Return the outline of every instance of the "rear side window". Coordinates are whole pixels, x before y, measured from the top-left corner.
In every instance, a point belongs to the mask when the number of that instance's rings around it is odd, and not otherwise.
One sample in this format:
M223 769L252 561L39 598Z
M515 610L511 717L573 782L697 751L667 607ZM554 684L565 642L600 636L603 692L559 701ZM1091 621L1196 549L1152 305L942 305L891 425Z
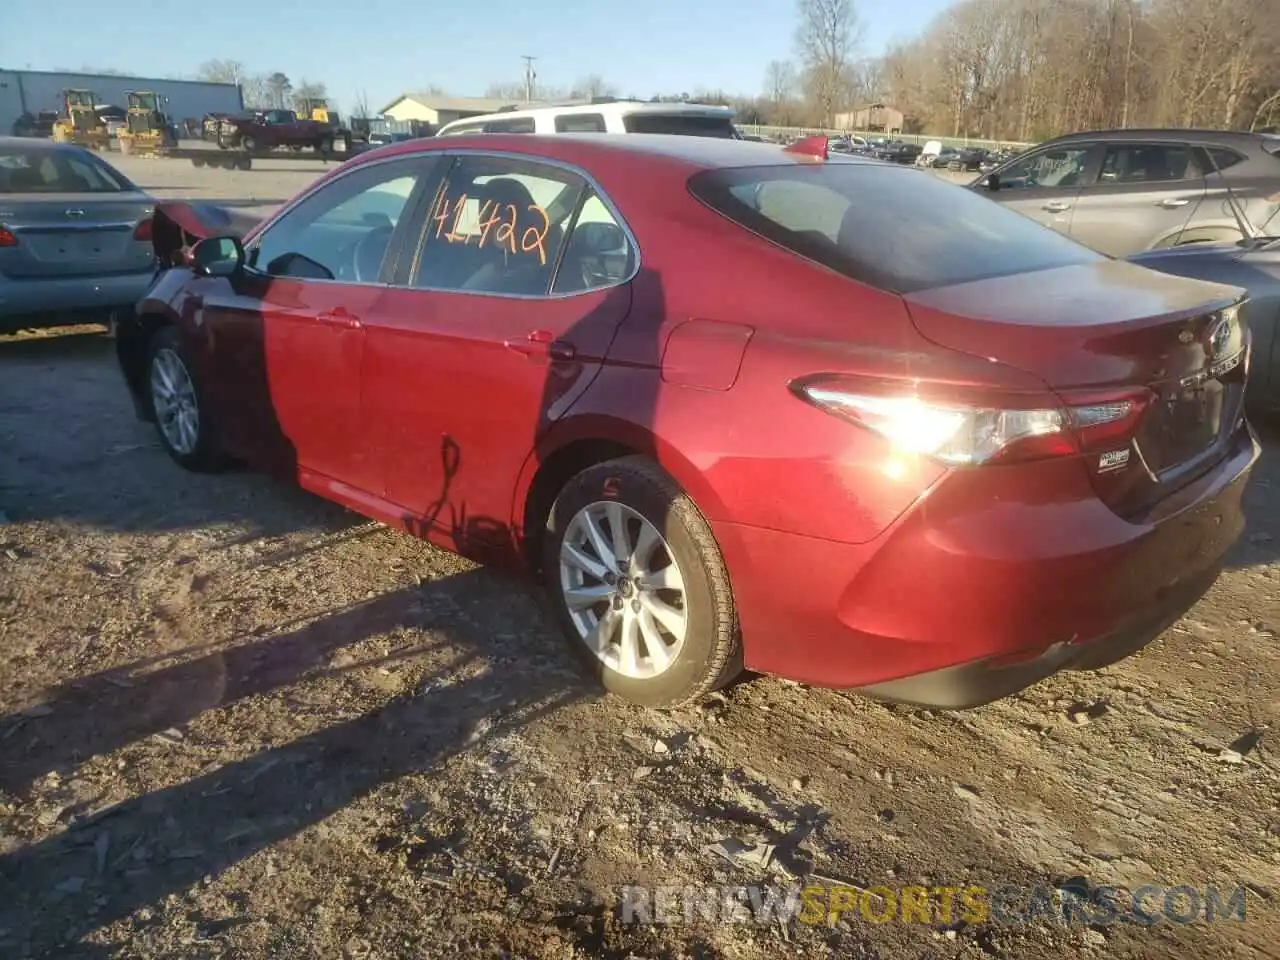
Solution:
M646 113L630 113L623 118L624 128L627 133L671 134L720 138L735 138L736 134L729 117L722 117L678 114Z
M905 169L868 163L829 163L712 170L697 174L689 182L694 196L735 222L773 242L851 278L888 291L906 293L1004 275L1099 261L1107 258L971 190Z
M1211 159L1212 166L1209 168L1223 171L1244 161L1245 157L1233 150L1218 147L1206 148L1206 152Z
M559 133L606 132L605 118L600 114L566 114L555 117L555 130Z
M1280 136L1270 135L1263 136L1262 146L1265 151L1273 155L1280 156Z
M485 132L492 133L526 133L531 134L535 132L535 123L533 117L524 117L504 120L489 121L484 128Z
M1099 183L1121 183L1136 184L1173 181L1201 176L1192 160L1192 151L1190 145L1178 144L1120 144L1106 146L1098 179Z

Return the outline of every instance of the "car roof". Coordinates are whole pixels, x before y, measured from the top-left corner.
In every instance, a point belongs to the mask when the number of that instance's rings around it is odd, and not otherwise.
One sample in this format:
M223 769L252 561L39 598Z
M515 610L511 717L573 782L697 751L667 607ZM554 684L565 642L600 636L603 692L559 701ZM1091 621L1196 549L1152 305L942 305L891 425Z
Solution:
M735 111L730 107L717 105L683 102L658 102L623 100L610 100L603 102L532 105L524 108L506 109L491 113L461 118L444 125L449 126L539 115L610 114L624 115L650 113L668 115L720 116L731 119Z
M1060 136L1045 142L1054 144L1084 140L1105 142L1126 141L1138 139L1154 141L1194 141L1207 140L1217 142L1231 142L1255 144L1265 139L1265 135L1253 132L1208 129L1140 128L1082 131Z
M596 133L567 133L563 134L480 134L416 140L382 147L361 155L365 158L419 152L472 150L488 152L511 153L572 163L581 163L620 155L662 158L700 169L763 166L816 162L813 156L788 151L780 145L739 139L665 134L632 134L621 136ZM841 157L841 162L874 163L860 158Z

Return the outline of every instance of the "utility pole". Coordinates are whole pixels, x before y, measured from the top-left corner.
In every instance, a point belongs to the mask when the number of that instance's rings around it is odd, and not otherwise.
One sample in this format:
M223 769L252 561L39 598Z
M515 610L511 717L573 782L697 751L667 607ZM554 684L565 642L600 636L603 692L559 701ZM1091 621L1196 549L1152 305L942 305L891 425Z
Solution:
M532 102L536 78L536 73L533 65L536 58L528 55L521 57L525 62L525 98L526 102Z

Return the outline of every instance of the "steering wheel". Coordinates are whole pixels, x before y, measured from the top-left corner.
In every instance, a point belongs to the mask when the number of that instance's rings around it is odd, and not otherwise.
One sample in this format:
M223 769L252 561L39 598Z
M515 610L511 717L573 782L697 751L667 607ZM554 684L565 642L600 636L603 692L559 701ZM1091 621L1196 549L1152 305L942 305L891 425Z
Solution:
M368 232L355 245L353 260L354 275L357 282L371 282L376 281L383 260L389 246L394 227L390 225L382 225Z

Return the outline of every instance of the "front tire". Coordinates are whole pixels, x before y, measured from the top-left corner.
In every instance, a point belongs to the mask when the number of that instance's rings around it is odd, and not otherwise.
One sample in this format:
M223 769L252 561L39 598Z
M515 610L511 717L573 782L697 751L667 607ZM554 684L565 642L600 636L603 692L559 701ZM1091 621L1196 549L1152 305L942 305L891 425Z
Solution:
M637 455L600 463L579 473L562 489L548 516L544 540L543 571L552 606L572 648L587 669L607 690L644 707L671 707L694 701L734 678L742 666L737 620L728 574L709 525L685 492L653 462Z
M217 445L204 400L176 328L167 325L156 332L149 343L146 386L148 399L162 446L173 460L186 469L199 472L213 471L223 467L225 460Z

